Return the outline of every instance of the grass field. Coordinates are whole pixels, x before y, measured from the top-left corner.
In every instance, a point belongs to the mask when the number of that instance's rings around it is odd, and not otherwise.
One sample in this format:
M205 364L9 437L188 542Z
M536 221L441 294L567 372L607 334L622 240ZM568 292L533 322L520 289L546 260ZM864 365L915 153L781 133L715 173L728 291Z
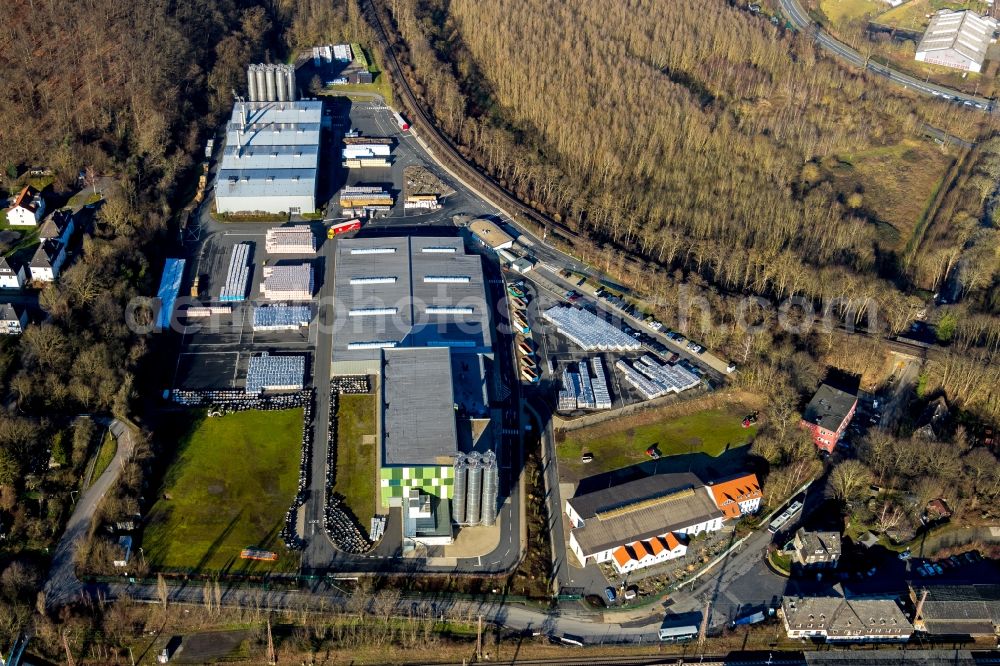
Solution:
M376 489L375 396L370 394L347 394L338 397L336 469L334 491L344 496L348 505L357 517L362 527L367 531L376 509Z
M834 24L840 24L858 18L873 16L884 8L885 4L876 0L820 0L820 9L830 22Z
M744 430L741 423L748 410L743 405L735 404L725 407L700 411L692 414L629 427L606 424L571 431L557 437L557 449L560 467L578 476L602 473L649 460L645 453L647 448L656 444L662 456L668 456L693 453L704 453L714 458L734 447L742 446L750 442L757 430L756 426ZM585 451L594 455L594 462L582 464L581 456Z
M152 566L171 569L226 572L294 571L299 559L286 551L279 537L286 513L297 491L302 428L302 409L278 411L251 411L200 420L180 440L175 458L166 475L143 536L145 555ZM278 562L259 562L239 559L240 550L249 546L257 546L279 553Z
M91 479L91 486L108 467L113 459L117 449L117 442L114 436L108 430L103 438L97 457Z
M954 157L953 152L943 152L940 146L929 140L916 140L908 139L891 146L877 148L855 154L839 156L840 162L827 165L835 186L846 194L852 192L859 183L863 189L863 209L868 211L891 228L880 229L880 243L889 248L901 248L906 244L925 213Z

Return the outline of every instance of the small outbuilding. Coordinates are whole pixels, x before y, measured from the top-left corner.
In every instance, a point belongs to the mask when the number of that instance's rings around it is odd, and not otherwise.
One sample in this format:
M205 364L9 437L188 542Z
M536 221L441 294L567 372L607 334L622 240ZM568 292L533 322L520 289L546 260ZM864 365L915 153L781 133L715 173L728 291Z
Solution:
M495 251L508 249L512 247L515 239L505 232L495 223L485 218L477 218L470 223L470 230L475 237L485 245Z

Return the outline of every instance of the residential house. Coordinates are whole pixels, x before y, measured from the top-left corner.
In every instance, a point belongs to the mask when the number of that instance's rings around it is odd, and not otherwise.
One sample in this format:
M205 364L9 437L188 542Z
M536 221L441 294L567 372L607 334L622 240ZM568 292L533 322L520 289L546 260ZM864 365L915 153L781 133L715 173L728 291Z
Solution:
M796 532L793 540L794 554L794 564L803 569L830 568L836 568L842 552L841 535L836 532L808 532L800 527Z
M7 210L7 218L8 224L16 226L36 226L43 217L45 210L45 203L44 199L39 191L30 186L25 186L16 197L12 206Z
M611 563L619 573L625 573L679 557L686 553L688 536L722 529L724 521L757 510L761 500L761 490L755 476L751 474L706 486L696 475L688 473L676 473L651 476L577 496L566 501L565 509L572 526L569 538L570 548L582 564L588 561Z
M906 642L913 632L913 626L904 613L897 598L889 596L874 596L854 597L845 593L838 584L833 589L831 595L809 597L789 596L784 598L781 613L788 637L816 639L839 643Z
M57 241L68 247L71 236L75 230L74 217L70 211L66 210L59 210L52 213L44 220L39 228L39 238L42 240L48 240Z
M975 584L910 585L910 596L916 610L914 624L917 630L934 636L945 637L994 637L1000 630L1000 584L992 583Z
M5 257L0 257L0 288L7 289L19 289L23 287L26 278L24 266L13 263ZM13 268L16 264L17 268Z
M8 303L0 304L0 335L20 335L24 330L27 324L27 312L23 309Z
M840 388L824 383L819 388L805 409L800 425L810 431L818 448L832 453L837 443L842 437L855 413L858 401L856 393L850 393Z
M917 438L933 441L944 439L947 433L948 423L950 415L946 399L942 396L928 404L917 423L913 436Z
M58 276L66 257L66 246L55 240L46 240L40 244L29 264L30 277L32 281L41 282L53 282Z

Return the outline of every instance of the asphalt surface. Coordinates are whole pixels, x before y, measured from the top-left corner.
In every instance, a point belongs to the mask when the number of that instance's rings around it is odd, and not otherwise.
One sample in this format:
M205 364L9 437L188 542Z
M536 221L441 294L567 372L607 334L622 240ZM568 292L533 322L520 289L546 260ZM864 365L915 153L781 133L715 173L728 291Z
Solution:
M89 488L81 494L53 555L50 571L44 589L46 606L51 609L70 602L78 597L83 588L75 573L75 560L78 549L90 530L94 514L101 501L120 475L124 463L132 453L134 445L130 428L118 420L94 419L98 423L108 427L117 440L116 453L107 468Z
M940 97L953 100L957 103L991 113L994 105L990 99L967 94L951 88L924 81L864 57L860 53L833 37L812 20L798 0L779 0L780 7L792 24L798 29L811 32L820 46L846 62L884 77L895 84L924 95ZM935 129L931 128L939 137L953 142L972 146L967 142Z

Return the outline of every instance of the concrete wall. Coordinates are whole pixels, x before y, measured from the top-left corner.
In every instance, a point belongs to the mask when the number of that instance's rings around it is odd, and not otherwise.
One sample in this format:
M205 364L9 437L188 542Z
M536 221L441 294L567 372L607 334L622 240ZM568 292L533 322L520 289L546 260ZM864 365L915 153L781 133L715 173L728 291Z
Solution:
M300 214L311 214L316 212L315 196L259 197L235 197L220 194L216 196L216 210L220 213L249 213L258 212L278 214L287 213L293 208L298 208Z

